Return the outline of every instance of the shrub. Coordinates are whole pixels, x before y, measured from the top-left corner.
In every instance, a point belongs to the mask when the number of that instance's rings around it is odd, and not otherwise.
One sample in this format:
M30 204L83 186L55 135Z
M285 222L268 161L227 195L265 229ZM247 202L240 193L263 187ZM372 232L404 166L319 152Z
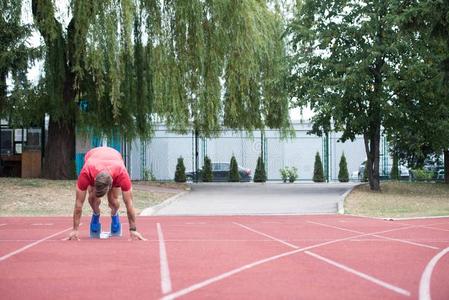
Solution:
M209 156L205 156L204 160L204 164L202 172L202 181L205 182L212 182L213 178L212 168L211 161L208 157Z
M266 182L266 176L264 163L261 157L259 156L257 163L257 165L254 176L254 182Z
M287 180L291 183L293 183L298 177L297 169L296 167L288 168L290 167L285 167L279 170L281 175L281 177L284 183L288 181Z
M414 169L416 170L412 170L412 175L413 173L414 180L419 181L431 181L433 177L433 172L422 169Z
M238 171L238 165L236 160L234 156L235 155L233 155L230 162L230 168L229 181L232 182L239 182L240 180L240 175Z
M292 167L292 168L288 170L288 179L290 183L293 183L298 177L297 169L296 167Z
M349 173L348 171L346 158L344 154L344 152L341 157L339 165L339 169L338 180L341 182L348 182L349 180Z
M288 179L289 175L289 171L288 167L285 167L279 170L281 175L281 177L284 183L286 183Z
M176 169L175 174L175 182L186 182L185 168L182 157L179 157L177 161Z
M324 175L322 162L320 157L319 152L317 152L315 158L314 170L313 181L316 182L324 182Z
M393 163L390 175L390 179L393 180L398 180L400 179L399 170L398 158L397 155L393 155Z

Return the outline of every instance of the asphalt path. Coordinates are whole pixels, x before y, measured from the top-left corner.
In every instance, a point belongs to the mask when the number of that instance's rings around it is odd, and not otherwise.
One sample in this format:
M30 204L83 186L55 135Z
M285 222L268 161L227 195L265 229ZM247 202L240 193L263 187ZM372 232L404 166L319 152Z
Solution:
M199 183L191 185L191 191L183 194L150 211L149 215L280 215L284 215L335 213L339 211L344 194L358 183L266 183L262 184L256 183Z

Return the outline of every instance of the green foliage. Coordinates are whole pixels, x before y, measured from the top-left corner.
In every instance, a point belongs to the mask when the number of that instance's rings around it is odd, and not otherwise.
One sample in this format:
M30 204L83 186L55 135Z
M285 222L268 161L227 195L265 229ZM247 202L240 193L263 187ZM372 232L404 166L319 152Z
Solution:
M291 167L291 168L286 166L286 167L283 168L279 170L281 175L281 177L284 183L288 182L291 183L295 182L298 177L297 167Z
M434 173L432 171L428 171L423 169L413 169L415 170L411 170L411 171L413 175L413 179L416 181L431 181L433 177Z
M22 118L15 115L18 107L22 108L26 102L27 92L31 87L26 77L29 65L39 56L39 49L32 48L28 46L26 40L31 36L31 26L23 23L21 18L22 4L22 0L2 0L0 3L0 118L8 119L14 122L19 119L31 119L35 112L28 114ZM8 78L12 83L8 88Z
M238 165L235 156L233 155L230 162L230 168L229 181L232 182L239 182L240 180L240 175L238 169Z
M205 156L204 161L204 163L201 175L202 177L202 181L205 182L212 182L213 178L212 167L210 158L207 156Z
M393 162L391 171L390 175L390 179L393 180L399 180L400 178L399 167L398 156L394 154L393 157Z
M267 179L266 176L265 168L264 163L261 156L259 156L257 162L257 164L254 176L254 182L266 182Z
M176 169L175 174L175 179L174 177L175 182L186 182L185 166L184 165L183 158L181 157L179 157L177 161Z
M348 171L346 158L344 154L344 152L341 157L339 165L339 169L338 178L339 182L348 182L349 180L349 173Z
M323 167L319 152L317 152L315 158L314 166L314 170L313 181L316 182L324 182L325 178L324 177Z

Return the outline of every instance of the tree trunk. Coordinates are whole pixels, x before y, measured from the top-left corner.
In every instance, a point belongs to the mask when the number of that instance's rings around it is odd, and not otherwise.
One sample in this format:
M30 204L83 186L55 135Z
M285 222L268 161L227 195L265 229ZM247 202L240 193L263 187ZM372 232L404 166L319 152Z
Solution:
M449 149L446 149L444 152L444 173L445 171L444 180L445 184L449 184Z
M6 81L7 75L7 71L2 69L0 72L0 118L5 112L7 97L7 86Z
M380 191L380 177L379 173L380 151L380 125L377 125L375 129L373 134L365 134L364 137L365 148L367 156L367 160L366 167L368 175L368 179L371 191L376 191L376 192Z
M43 177L50 179L73 179L75 176L75 166L74 162L75 154L75 127L73 123L68 123L61 121L54 121L50 118L48 133L48 141L45 148L45 153L43 171Z

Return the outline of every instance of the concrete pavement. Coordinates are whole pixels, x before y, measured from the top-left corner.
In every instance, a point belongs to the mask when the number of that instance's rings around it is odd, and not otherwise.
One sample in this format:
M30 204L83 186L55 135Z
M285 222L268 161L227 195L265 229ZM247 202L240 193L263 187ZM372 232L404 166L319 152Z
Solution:
M183 194L154 209L147 210L146 215L252 215L275 214L304 214L327 213L337 213L344 193L359 183L300 183L286 184L277 182L275 183L200 183L191 185L191 191Z

